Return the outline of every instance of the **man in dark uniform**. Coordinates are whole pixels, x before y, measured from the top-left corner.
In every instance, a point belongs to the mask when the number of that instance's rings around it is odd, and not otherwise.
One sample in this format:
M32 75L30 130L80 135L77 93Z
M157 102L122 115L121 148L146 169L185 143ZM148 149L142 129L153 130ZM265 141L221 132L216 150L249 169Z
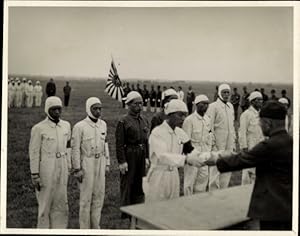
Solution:
M271 95L270 99L273 100L277 101L278 99L278 97L276 95L276 90L274 89L271 90Z
M156 106L156 112L160 112L161 108L162 91L160 89L160 85L157 86L157 87Z
M265 94L265 92L264 88L261 88L260 91L263 97L263 104L267 103L265 102L268 101L269 98L267 94Z
M69 100L71 91L71 87L69 86L69 82L66 82L66 87L65 85L63 89L64 95L64 106L67 107L69 103Z
M50 78L50 81L47 83L46 88L46 93L48 97L53 96L55 96L56 92L56 86L54 82L53 78Z
M135 86L133 83L131 86L131 91L136 91Z
M164 93L164 100L162 102L163 106L162 110L158 113L156 113L153 117L151 121L151 131L157 126L161 124L162 124L166 117L165 113L164 112L164 105L166 104L173 99L178 99L178 97L177 92L173 89L167 89Z
M149 98L149 91L147 90L147 86L148 85L144 84L144 89L142 90L143 106L143 111L147 111L147 107Z
M150 106L151 112L155 112L155 106L157 94L155 90L154 89L154 85L151 85L150 96Z
M243 112L250 106L248 98L250 94L248 93L247 88L245 85L243 88L243 94L241 100L241 106L242 112Z
M148 147L149 125L147 119L140 114L142 110L143 101L141 96L137 91L133 91L128 94L125 102L129 108L128 114L122 117L118 122L115 135L116 141L116 155L119 163L120 175L121 206L135 204L144 202L144 194L142 186L142 179L145 175L146 169L149 166ZM122 219L129 216L125 214L122 214Z
M195 99L195 94L192 89L192 86L189 86L187 94L187 105L189 116L193 111L193 103Z
M137 87L136 91L142 95L142 88L141 90L140 85L141 84L137 83Z
M234 110L234 116L235 120L237 120L238 114L238 110L240 101L240 97L241 97L239 93L237 92L237 88L235 88L237 87L233 88L233 94L231 96L230 102L232 103Z
M293 152L293 142L292 138L285 129L285 124L286 110L283 105L276 101L268 101L262 108L260 112L260 124L264 135L270 138L259 143L250 150L236 154L223 155L219 158L212 158L205 163L211 165L215 164L220 172L234 171L249 168L256 167L256 178L248 212L248 216L253 219L260 221L260 226L261 230L291 230L292 216L292 184L293 168L292 164Z
M290 98L286 96L287 93L285 89L284 88L281 92L282 96L282 98L286 98L288 101L288 109L290 107L291 103Z
M124 97L127 97L128 94L131 90L129 86L129 82L127 82L126 85L123 90L124 92ZM123 102L123 108L125 108L125 106L127 110L127 107L125 105L125 100L121 101Z

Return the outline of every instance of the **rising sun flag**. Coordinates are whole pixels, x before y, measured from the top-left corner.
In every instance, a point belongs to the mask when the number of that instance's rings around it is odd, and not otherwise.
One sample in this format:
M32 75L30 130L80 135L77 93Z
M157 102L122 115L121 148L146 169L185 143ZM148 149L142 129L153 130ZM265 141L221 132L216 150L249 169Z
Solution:
M124 92L123 90L121 81L118 74L117 69L113 60L112 58L111 67L109 73L105 90L106 93L113 98L121 102L122 102L122 98L124 97Z

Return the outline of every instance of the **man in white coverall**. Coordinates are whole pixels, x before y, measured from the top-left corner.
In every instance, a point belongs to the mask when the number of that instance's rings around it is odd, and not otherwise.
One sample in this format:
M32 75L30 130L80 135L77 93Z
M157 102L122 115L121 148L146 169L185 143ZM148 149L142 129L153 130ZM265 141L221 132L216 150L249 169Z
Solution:
M35 84L34 89L35 105L36 107L40 107L41 106L42 94L43 96L42 86L41 86L39 81L36 81L36 86Z
M15 107L20 108L22 105L22 94L23 94L22 90L22 86L20 80L17 80L17 82L15 90Z
M8 108L10 108L14 107L15 94L16 86L15 88L15 83L13 79L12 79L8 81Z
M106 140L107 134L107 124L100 118L102 105L100 99L91 96L86 102L86 107L87 117L83 120L79 122L74 126L72 136L72 163L75 177L79 180L80 186L80 205L79 220L81 229L99 229L100 227L101 212L103 205L105 194L105 172L109 170L110 162L108 144Z
M68 219L68 209L67 190L68 176L71 168L70 149L71 130L69 122L60 119L62 106L62 102L60 98L53 96L45 100L45 112L47 115L46 119L32 127L29 148L30 166L32 182L36 190L36 195L38 203L38 219L37 228L57 228L62 229L67 227Z
M245 111L241 114L240 118L239 137L239 143L241 151L247 151L253 148L257 144L263 140L264 138L259 122L259 112L263 104L263 97L261 93L256 90L249 95L248 99L250 103L250 107ZM255 168L242 169L242 185L253 183L255 180Z
M146 202L159 201L175 198L179 197L180 183L179 178L178 167L183 167L185 163L197 166L202 166L205 161L211 157L211 153L207 152L201 153L192 147L191 142L187 142L188 138L186 133L181 128L185 117L188 111L185 103L178 99L172 99L165 107L165 112L167 116L164 122L160 125L154 128L149 139L150 156L151 166L144 182L144 187Z
M210 127L210 121L209 117L205 114L208 108L209 104L209 98L205 95L198 95L195 99L196 110L184 120L183 129L186 133L191 141L192 146L196 148L200 152L210 152L212 149L212 140L213 136ZM199 167L199 168L189 165L184 165L184 195L191 195L195 193L205 192L207 190L208 182L208 166Z
M28 84L26 88L25 87L26 101L26 107L31 108L33 104L34 89L32 84L31 80L28 80Z
M214 141L213 150L222 151L220 150L232 151L236 149L235 139L236 137L234 125L234 110L233 105L229 101L231 88L228 84L221 84L218 88L218 97L216 101L210 104L207 113L211 121L211 130L214 135ZM209 167L209 191L217 189L227 188L229 184L231 176L231 172L224 173L220 174L220 173L215 166L211 166L213 167Z

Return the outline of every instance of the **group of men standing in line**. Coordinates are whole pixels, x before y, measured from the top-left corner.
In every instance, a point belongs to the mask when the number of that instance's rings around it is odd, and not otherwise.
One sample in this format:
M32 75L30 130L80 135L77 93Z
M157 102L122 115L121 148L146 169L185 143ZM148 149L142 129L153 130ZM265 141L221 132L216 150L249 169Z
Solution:
M211 103L205 94L196 96L194 102L196 107L195 112L186 117L189 109L174 89L165 89L160 111L149 121L142 113L145 98L137 91L130 91L123 102L128 108L128 113L119 119L115 132L116 152L120 173L120 194L121 206L139 203L166 200L179 197L180 185L178 167L184 167L184 194L189 195L228 187L233 170L244 169L242 185L256 181L252 198L249 211L250 217L261 221L261 229L291 229L292 139L285 129L287 107L277 101L266 103L263 108L263 95L257 91L252 92L248 98L250 106L241 116L241 124L239 128L239 141L242 152L236 153L236 135L234 125L234 109L230 101L231 89L229 85L223 84L218 87L218 99ZM78 181L80 189L80 210L79 216L80 228L100 228L100 221L105 193L105 172L109 171L110 158L107 140L107 125L101 118L102 103L99 98L91 97L86 102L86 118L74 125L72 132L69 122L60 119L62 103L59 97L51 96L46 99L45 106L46 119L32 128L29 149L31 176L36 192L39 206L38 215L38 228L66 228L68 216L67 185L68 176L71 172ZM258 167L255 175L254 167ZM122 213L122 217L129 216Z
M9 78L8 83L8 108L12 108L14 107L18 108L23 107L34 107L32 106L40 107L41 105L42 97L43 91L42 93L42 88L39 81L36 81L36 83L33 87L33 84L31 80L27 81L26 77L22 78L22 82L17 76L14 80L14 78Z

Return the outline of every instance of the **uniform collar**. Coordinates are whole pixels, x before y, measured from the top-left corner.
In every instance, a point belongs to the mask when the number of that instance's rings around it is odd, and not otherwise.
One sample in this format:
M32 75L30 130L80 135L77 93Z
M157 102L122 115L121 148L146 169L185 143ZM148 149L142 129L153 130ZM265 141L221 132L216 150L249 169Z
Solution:
M57 126L61 127L61 118L57 124L56 124L52 121L48 118L50 117L46 117L46 121L49 125L51 128L55 128Z
M166 121L167 120L163 121L162 125L166 128L169 133L174 134L175 132L176 131L172 129Z
M96 123L94 122L87 116L85 119L85 120L90 126L94 128L95 127L100 127L100 122L101 122L99 118L98 121Z
M224 103L218 96L217 101L217 102L222 108L229 107L228 102L226 103Z
M197 119L202 120L204 120L205 114L204 115L204 116L199 115L197 111L195 111L194 114L197 118Z
M140 119L140 114L135 114L130 111L128 113L129 116L135 119Z
M259 114L259 111L258 111L251 105L248 109L257 115Z

